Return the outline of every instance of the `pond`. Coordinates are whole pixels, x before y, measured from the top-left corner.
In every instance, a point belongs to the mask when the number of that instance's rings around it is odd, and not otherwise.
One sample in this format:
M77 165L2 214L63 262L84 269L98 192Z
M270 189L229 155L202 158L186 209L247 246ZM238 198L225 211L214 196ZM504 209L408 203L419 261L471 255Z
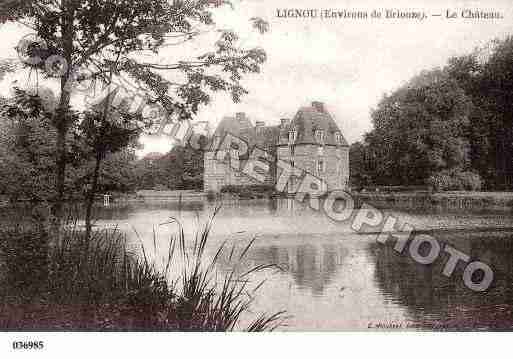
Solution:
M253 238L258 237L240 265L248 269L256 265L277 264L282 270L268 270L255 275L254 281L267 280L259 289L252 307L254 313L286 310L289 317L283 330L371 330L385 326L406 329L489 329L509 327L512 321L513 284L513 217L510 212L457 212L385 211L411 223L418 230L434 230L433 235L442 243L447 243L477 260L487 263L493 268L495 277L489 291L478 293L465 287L462 280L463 266L458 265L450 279L441 274L447 258L442 256L430 266L416 263L406 254L398 254L391 246L378 243L375 234L358 234L352 230L349 223L335 223L325 215L291 199L225 201L215 219L207 250L209 256L213 256L224 241L243 247ZM153 253L153 230L157 232L156 257L166 257L169 236L177 231L174 225L159 225L174 217L184 225L188 246L192 245L193 232L214 212L214 204L200 202L182 204L161 202L132 204L119 208L102 208L98 210L98 226L119 227L135 246L144 245L148 253ZM217 270L226 273L233 267L224 254L219 262Z

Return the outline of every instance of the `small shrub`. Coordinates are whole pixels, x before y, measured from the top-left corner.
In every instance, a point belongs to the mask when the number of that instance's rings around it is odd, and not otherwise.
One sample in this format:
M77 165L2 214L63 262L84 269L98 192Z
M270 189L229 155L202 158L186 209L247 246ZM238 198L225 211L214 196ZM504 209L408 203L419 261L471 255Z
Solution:
M275 194L275 188L271 185L267 185L258 184L254 185L227 185L222 187L221 193L228 193L236 195L240 198L244 199L248 199L269 198Z
M467 171L461 171L457 169L445 170L429 177L426 184L430 186L436 191L464 190L475 191L482 189L482 181L479 175L473 172Z
M466 190L473 191L477 191L481 190L483 184L480 176L477 174L473 172L467 172L456 173L462 188Z
M445 173L439 173L429 177L428 181L427 179L427 184L432 187L435 191L444 191L448 190L454 186L452 177L449 174Z
M209 190L206 195L208 201L211 202L215 201L217 197L217 195L215 191Z

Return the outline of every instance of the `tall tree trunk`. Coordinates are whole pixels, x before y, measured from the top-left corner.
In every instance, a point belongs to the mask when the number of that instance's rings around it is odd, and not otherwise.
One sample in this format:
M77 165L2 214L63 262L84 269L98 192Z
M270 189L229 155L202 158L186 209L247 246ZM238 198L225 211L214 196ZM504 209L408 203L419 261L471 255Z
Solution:
M95 160L95 166L93 174L92 182L91 183L91 187L87 195L85 223L86 229L85 240L86 252L89 245L92 229L92 211L97 190L99 178L99 175L101 167L102 157L103 157L101 153L97 153Z
M54 123L57 130L56 153L56 193L52 209L52 213L56 225L59 226L63 216L66 167L66 137L69 127L69 111L71 96L69 83L73 69L72 57L73 51L73 25L74 9L71 0L64 0L63 7L66 14L61 25L63 44L63 56L66 61L67 68L61 78L60 89L61 91L59 105L56 111L55 116Z
M103 144L99 143L95 143L95 166L93 174L93 178L91 183L91 187L87 195L86 202L86 212L85 223L86 227L85 240L86 241L85 246L86 254L88 249L91 236L92 228L91 219L92 221L92 210L94 203L95 196L97 191L100 170L102 161L105 155L105 151L102 150ZM107 120L110 103L110 98L111 94L109 93L107 96L104 104L102 121L103 125ZM111 80L112 78L112 72L111 74Z
M59 128L57 133L56 152L56 196L54 202L53 211L53 215L58 223L60 221L63 215L64 192L65 186L66 160L66 130Z

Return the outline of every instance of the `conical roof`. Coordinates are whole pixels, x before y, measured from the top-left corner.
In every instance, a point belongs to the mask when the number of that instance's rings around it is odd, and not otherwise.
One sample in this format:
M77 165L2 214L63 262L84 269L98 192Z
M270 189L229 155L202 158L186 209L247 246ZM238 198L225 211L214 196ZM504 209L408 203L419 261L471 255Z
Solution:
M296 130L296 141L293 143L297 145L304 144L316 144L318 143L315 137L315 133L318 129L324 131L325 136L324 143L326 145L343 146L348 146L347 142L333 118L325 109L323 104L318 102L313 102L311 106L301 107L296 114L292 121L286 126L282 126L280 133L280 145L287 145L289 142L289 131ZM340 137L338 142L336 135L338 133Z

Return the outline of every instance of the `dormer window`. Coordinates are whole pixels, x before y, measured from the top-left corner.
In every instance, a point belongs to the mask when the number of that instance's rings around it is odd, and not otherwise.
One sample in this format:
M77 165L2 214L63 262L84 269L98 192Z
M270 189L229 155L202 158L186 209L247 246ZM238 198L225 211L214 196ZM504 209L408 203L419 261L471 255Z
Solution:
M262 121L257 121L256 124L255 128L257 136L258 135L263 135L264 133L263 129L264 131L265 123Z
M295 142L297 138L297 133L295 129L292 129L294 130L289 131L289 144L291 144L295 143Z
M218 135L214 136L213 135L212 141L212 145L211 150L217 150L220 144L221 140L221 136L216 136Z
M336 132L335 135L335 140L337 144L341 144L341 134L340 132Z
M317 143L324 144L325 138L325 134L323 130L318 130L315 132L315 136Z
M323 159L318 159L317 162L317 173L320 174L324 173L326 169L325 167L325 163Z

